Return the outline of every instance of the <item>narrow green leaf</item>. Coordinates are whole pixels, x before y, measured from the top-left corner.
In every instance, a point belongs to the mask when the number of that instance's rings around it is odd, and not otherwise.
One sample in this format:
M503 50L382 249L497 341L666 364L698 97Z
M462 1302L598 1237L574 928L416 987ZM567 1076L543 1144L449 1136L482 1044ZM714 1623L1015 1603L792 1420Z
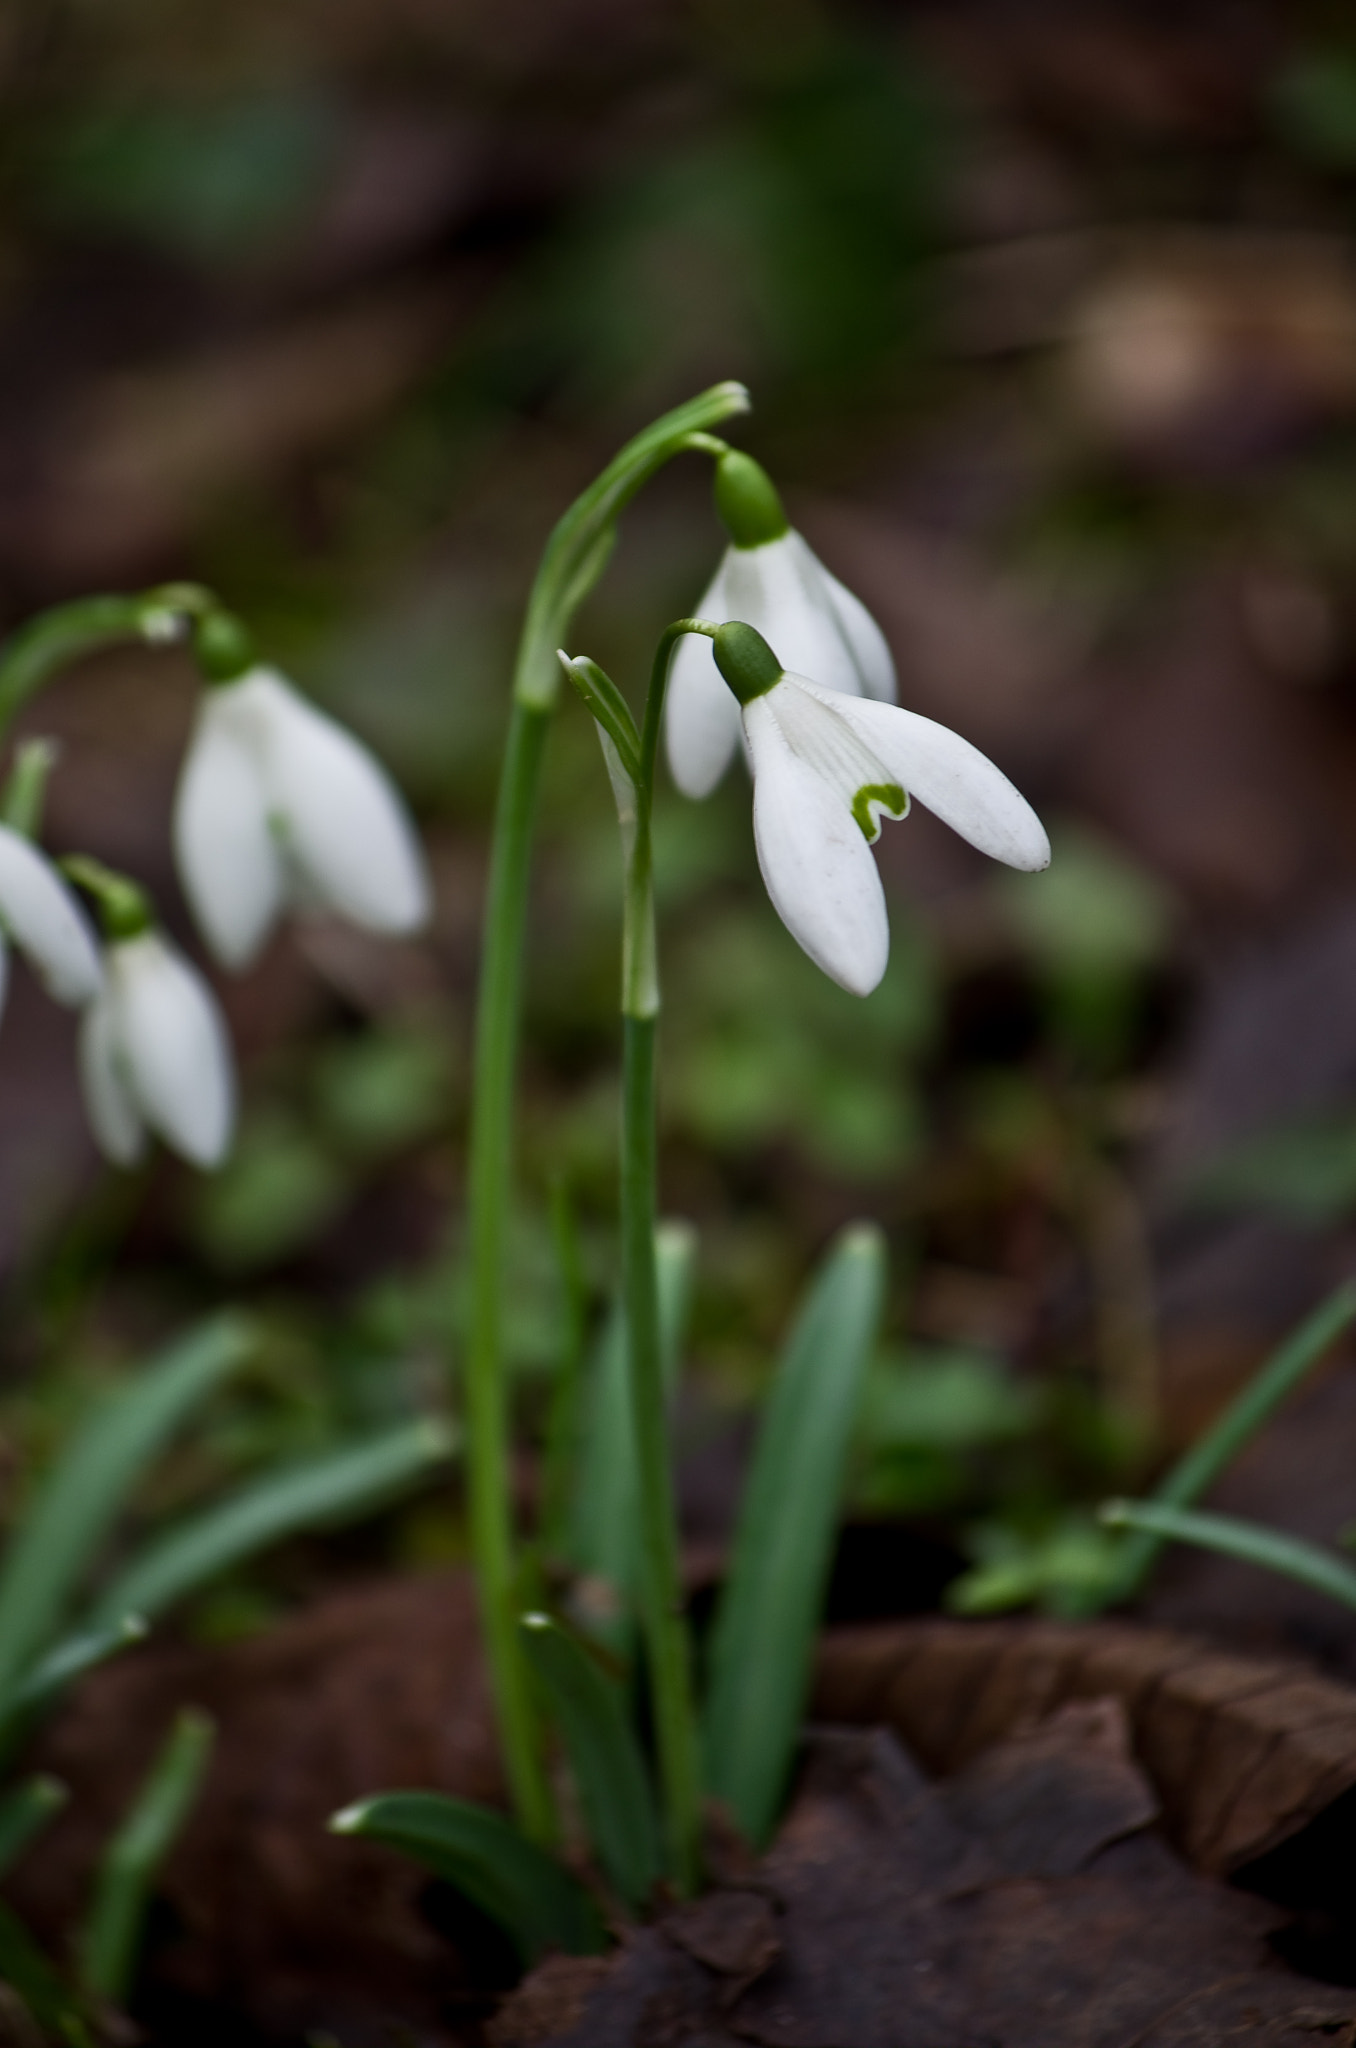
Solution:
M114 2006L122 2004L133 1975L146 1906L156 1876L191 1809L209 1759L214 1736L213 1723L196 1708L181 1711L144 1784L100 1860L91 1910L77 1940L81 1981L90 1996Z
M522 1625L525 1647L564 1740L589 1835L607 1878L622 1901L638 1911L646 1902L662 1868L660 1834L648 1772L629 1717L623 1687L600 1666L596 1656L546 1614L525 1615Z
M0 1759L8 1754L58 1700L66 1688L80 1676L124 1648L143 1639L148 1630L143 1616L126 1612L105 1625L83 1629L61 1640L37 1662L14 1688L0 1716Z
M0 1574L0 1700L4 1700L24 1669L56 1629L69 1598L146 1467L189 1413L246 1358L254 1340L250 1324L237 1314L219 1314L165 1348L134 1383L100 1400L59 1460L14 1536Z
M553 1857L526 1840L505 1816L471 1802L432 1792L396 1792L376 1796L344 1809L330 1820L331 1831L381 1841L402 1851L462 1891L508 1933L526 1964L552 1949L575 1954L601 1953L608 1938L592 1895Z
M539 1548L546 1559L555 1560L563 1551L573 1478L579 1454L580 1413L587 1348L589 1296L574 1209L566 1182L557 1180L551 1190L551 1228L560 1287L559 1324L561 1339L542 1451L541 1507L539 1513Z
M48 1822L65 1804L69 1795L65 1786L50 1775L36 1774L8 1789L0 1798L0 1878L5 1876Z
M285 1466L179 1524L136 1556L100 1596L90 1619L95 1628L130 1610L151 1618L263 1548L303 1530L330 1527L368 1514L399 1496L451 1454L455 1439L451 1426L434 1419L399 1425L375 1441Z
M630 709L617 686L601 667L589 657L569 657L562 655L562 664L573 685L597 723L613 742L622 765L632 784L637 786L641 778L640 753L640 737Z
M1158 1506L1185 1508L1198 1501L1356 1317L1356 1280L1340 1284L1279 1346L1206 1432L1188 1449L1155 1488L1151 1500ZM1144 1525L1128 1538L1107 1599L1127 1599L1141 1588L1166 1540Z
M882 1309L885 1273L884 1240L874 1226L856 1225L843 1232L831 1250L798 1316L778 1367L742 1500L731 1563L713 1626L704 1727L708 1790L728 1806L749 1841L760 1847L776 1821L809 1683L810 1664L832 1552L847 1451Z
M624 1312L617 1301L602 1329L586 1379L577 1476L565 1547L565 1560L578 1575L571 1617L589 1636L626 1658L632 1649L640 1548L636 1470ZM667 1220L657 1228L655 1244L665 1382L672 1386L685 1340L696 1239L690 1225Z
M1101 1509L1101 1518L1110 1528L1127 1528L1152 1534L1159 1541L1185 1542L1283 1574L1356 1609L1356 1571L1310 1542L1240 1518L1178 1508L1153 1502L1110 1501Z
M72 2048L89 2048L90 2036L77 2002L44 1952L40 1949L21 1921L8 1907L0 1903L0 1980L16 1993L41 2028Z

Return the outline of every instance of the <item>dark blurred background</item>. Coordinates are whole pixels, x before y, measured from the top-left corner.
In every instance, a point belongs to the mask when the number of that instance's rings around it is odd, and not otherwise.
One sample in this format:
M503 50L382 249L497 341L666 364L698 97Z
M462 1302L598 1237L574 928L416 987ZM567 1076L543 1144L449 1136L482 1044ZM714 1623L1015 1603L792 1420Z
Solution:
M863 1005L823 981L777 924L757 881L742 777L699 810L666 793L661 814L665 1205L702 1231L688 1431L692 1531L719 1527L731 1444L811 1259L840 1220L866 1212L890 1232L897 1292L854 1480L856 1513L1058 1541L1070 1504L1134 1478L1199 1424L1264 1345L1344 1270L1356 1210L1356 31L1342 6L832 5L806 0L242 0L227 10L156 0L7 0L0 33L0 618L94 589L200 577L250 619L270 656L374 745L402 780L429 836L440 908L429 939L392 946L321 924L290 930L249 977L222 987L246 1076L239 1150L212 1181L161 1160L131 1178L97 1166L74 1091L71 1024L20 977L0 1034L0 1365L6 1457L23 1460L146 1341L216 1299L249 1298L268 1319L271 1348L204 1453L230 1472L436 1397L455 1301L469 1032L487 832L517 616L539 547L564 503L645 418L721 376L745 379L756 407L740 437L775 471L797 524L883 622L906 700L989 750L1049 818L1057 859L1037 881L995 871L922 813L883 837L894 955L884 987ZM602 765L581 710L566 706L550 755L531 964L512 1343L530 1429L560 1345L547 1215L553 1180L569 1186L597 1294L610 1284L614 1217L618 857ZM168 804L195 697L181 658L139 650L85 663L25 717L63 742L46 835L143 874L189 944L168 855ZM703 463L677 463L640 502L574 642L633 685L661 623L692 604L720 549ZM456 1552L456 1518L429 1504L390 1537L403 1561ZM1305 1511L1331 1535L1344 1468Z

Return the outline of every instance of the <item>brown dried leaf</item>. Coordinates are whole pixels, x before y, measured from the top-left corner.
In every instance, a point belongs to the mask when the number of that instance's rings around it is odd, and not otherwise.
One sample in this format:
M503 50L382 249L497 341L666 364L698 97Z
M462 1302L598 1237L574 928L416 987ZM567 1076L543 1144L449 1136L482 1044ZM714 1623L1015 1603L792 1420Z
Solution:
M822 1647L814 1708L826 1720L889 1724L933 1771L954 1772L999 1738L1067 1701L1114 1697L1126 1710L1136 1755L1156 1789L1169 1835L1191 1862L1208 1871L1233 1871L1293 1834L1356 1782L1356 1691L1278 1661L1203 1651L1197 1640L1114 1622L1079 1626L1051 1622L926 1620L835 1632Z

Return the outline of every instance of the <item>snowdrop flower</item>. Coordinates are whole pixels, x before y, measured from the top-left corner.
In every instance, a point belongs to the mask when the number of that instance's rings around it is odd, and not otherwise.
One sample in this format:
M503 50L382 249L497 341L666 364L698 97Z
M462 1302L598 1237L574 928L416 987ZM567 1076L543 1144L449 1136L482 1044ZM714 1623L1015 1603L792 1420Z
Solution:
M228 1149L234 1125L235 1087L229 1040L214 997L203 977L155 928L150 926L109 943L105 952L105 991L84 1011L80 1043L80 1071L87 1110L99 1147L117 1164L129 1166L140 1160L151 1132L198 1167L218 1166Z
M88 1002L99 993L103 978L97 946L80 906L51 862L20 832L0 823L0 1010L7 992L11 943L25 955L48 991L57 1001L73 1006Z
M208 944L225 966L243 968L256 955L287 901L333 911L368 929L393 935L417 929L429 914L430 890L418 838L394 786L369 751L334 721L313 707L275 670L255 663L242 627L220 614L202 623L196 636L197 654L210 683L177 787L173 830L181 881Z
M1049 864L1049 841L1034 811L999 769L965 739L932 720L900 708L830 690L800 675L786 673L760 633L737 621L717 627L712 644L716 664L738 701L754 779L754 828L760 868L774 906L791 933L820 968L848 991L865 996L879 983L887 963L889 936L884 894L870 847L879 834L881 815L902 819L913 796L981 851L1016 868L1035 872Z
M743 620L772 638L795 670L815 677L823 687L852 696L893 704L897 695L894 665L882 632L861 602L825 568L801 536L790 527L773 484L759 464L740 452L730 450L716 463L715 506L732 540L697 609L700 617ZM714 789L738 747L739 709L722 683L708 642L694 635L681 642L672 664L665 713L666 750L673 779L686 796L702 799Z

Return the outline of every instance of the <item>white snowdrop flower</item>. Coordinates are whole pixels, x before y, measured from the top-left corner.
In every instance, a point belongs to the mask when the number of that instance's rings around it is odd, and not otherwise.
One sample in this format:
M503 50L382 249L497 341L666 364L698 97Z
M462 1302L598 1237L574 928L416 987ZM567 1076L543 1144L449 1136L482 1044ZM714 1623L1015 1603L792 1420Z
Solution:
M0 824L0 1009L7 993L10 943L18 948L34 968L49 994L61 1003L74 1006L88 1002L101 989L103 977L97 944L78 902L51 861L20 832Z
M332 911L367 929L388 934L411 932L427 920L431 892L418 837L394 785L371 753L336 722L315 708L271 667L232 667L207 690L180 778L174 809L174 845L183 886L208 944L223 964L237 969L251 962L287 902ZM213 673L200 634L197 651L209 676Z
M202 974L150 925L106 944L104 991L86 1008L81 1025L80 1070L87 1111L99 1147L118 1164L131 1165L141 1159L151 1132L198 1167L219 1165L229 1147L235 1116L235 1083L229 1039L215 999Z
M949 728L906 710L829 690L803 676L786 673L760 634L740 621L719 626L712 643L717 666L739 703L754 781L754 829L760 868L773 905L799 944L825 973L849 991L864 996L878 985L887 964L889 937L884 893L870 847L878 836L882 815L902 818L913 796L978 849L1016 868L1034 872L1049 864L1047 835L1032 808L994 763Z
M826 569L799 533L790 528L774 487L759 463L733 450L716 463L716 508L733 539L698 607L700 617L743 620L773 640L794 671L814 676L823 687L851 696L893 704L897 694L893 661L882 632L861 601ZM680 644L672 664L665 713L666 750L673 779L686 796L703 799L715 788L737 749L740 731L738 708L717 671L709 641L691 635Z

